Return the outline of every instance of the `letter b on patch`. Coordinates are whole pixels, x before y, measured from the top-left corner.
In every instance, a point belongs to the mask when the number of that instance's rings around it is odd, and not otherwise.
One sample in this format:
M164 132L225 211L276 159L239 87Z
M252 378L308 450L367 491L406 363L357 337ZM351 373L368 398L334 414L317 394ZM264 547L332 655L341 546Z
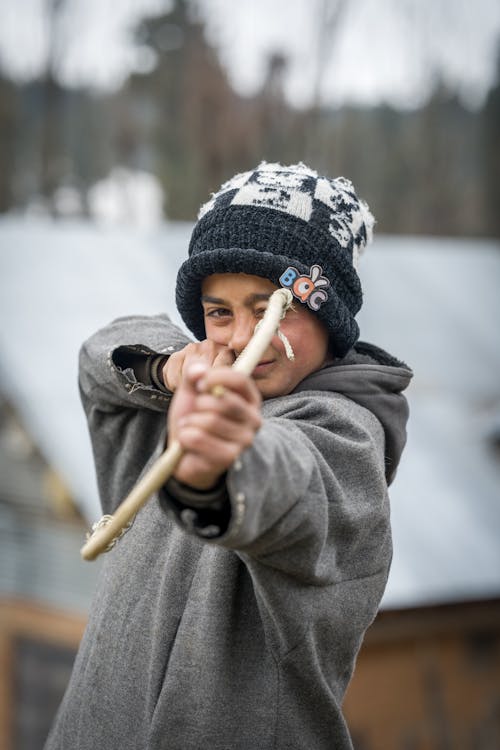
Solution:
M292 267L288 267L280 277L279 282L283 287L287 288L291 287L299 275L298 270Z

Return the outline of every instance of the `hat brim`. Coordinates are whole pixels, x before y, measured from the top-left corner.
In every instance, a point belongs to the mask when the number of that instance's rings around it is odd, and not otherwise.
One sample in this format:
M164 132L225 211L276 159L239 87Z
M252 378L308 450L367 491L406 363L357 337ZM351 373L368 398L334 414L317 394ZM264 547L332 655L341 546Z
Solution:
M178 272L176 287L176 303L181 316L187 326L199 341L206 338L203 310L201 302L202 284L203 280L210 275L224 273L241 273L258 276L268 279L279 288L279 280L286 268L291 265L290 257L250 248L235 248L217 248L194 254L183 263ZM335 356L342 356L352 347L359 335L359 328L351 312L336 293L333 286L328 288L328 298L314 314L326 325ZM293 264L300 273L306 274L311 270L298 260L293 260Z

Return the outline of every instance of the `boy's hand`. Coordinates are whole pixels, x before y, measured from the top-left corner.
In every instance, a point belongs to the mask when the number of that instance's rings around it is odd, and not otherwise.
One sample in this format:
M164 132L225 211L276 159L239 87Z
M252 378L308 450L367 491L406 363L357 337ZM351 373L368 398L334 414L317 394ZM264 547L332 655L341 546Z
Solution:
M260 393L251 378L235 371L229 367L210 367L204 359L196 361L191 360L183 369L183 377L177 388L169 410L169 443L175 438L179 441L185 452L174 474L176 479L197 489L210 489L228 469L245 448L250 446L262 422L260 410L261 402ZM222 386L222 395L213 395L212 391L215 386Z
M206 363L210 367L227 365L229 366L233 364L235 358L233 353L225 346L209 340L203 340L205 341L187 344L183 349L170 355L162 369L162 376L164 384L170 391L175 392L177 389L182 379L184 371L191 361L201 361Z

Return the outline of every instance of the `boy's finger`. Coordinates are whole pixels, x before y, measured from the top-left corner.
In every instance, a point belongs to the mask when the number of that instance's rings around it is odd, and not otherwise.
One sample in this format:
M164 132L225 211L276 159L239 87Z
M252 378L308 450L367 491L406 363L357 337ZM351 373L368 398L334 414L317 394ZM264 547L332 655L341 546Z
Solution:
M239 394L223 387L223 392L219 395L211 391L207 393L202 393L197 395L193 410L202 413L206 412L223 417L232 421L240 423L250 420L253 424L256 420L261 420L260 403L244 398Z
M213 435L225 440L248 443L247 435L254 435L257 430L262 426L262 420L259 412L255 410L246 410L245 413L242 409L237 418L229 417L224 414L218 414L213 411L196 411L184 416L179 424L179 429L195 426L208 434Z
M185 371L185 375L191 384L199 381L199 379L207 373L209 368L205 360L198 358L193 360L186 364Z
M218 352L213 362L212 367L219 367L223 366L230 367L234 364L235 356L233 352L226 347Z
M247 401L257 404L261 404L261 396L253 380L249 377L230 368L224 367L209 369L202 378L197 381L197 390L200 392L213 392L214 387L222 396L223 392L220 387L237 393Z

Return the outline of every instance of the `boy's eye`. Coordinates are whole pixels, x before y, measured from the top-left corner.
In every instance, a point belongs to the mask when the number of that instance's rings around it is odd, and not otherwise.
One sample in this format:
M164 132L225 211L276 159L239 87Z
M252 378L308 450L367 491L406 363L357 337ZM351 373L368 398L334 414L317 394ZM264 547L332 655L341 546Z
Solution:
M266 311L267 307L265 306L261 308L256 308L254 313L256 317L261 318L263 317Z
M221 318L226 317L231 315L231 311L226 308L219 307L217 308L205 309L205 316L213 318Z

